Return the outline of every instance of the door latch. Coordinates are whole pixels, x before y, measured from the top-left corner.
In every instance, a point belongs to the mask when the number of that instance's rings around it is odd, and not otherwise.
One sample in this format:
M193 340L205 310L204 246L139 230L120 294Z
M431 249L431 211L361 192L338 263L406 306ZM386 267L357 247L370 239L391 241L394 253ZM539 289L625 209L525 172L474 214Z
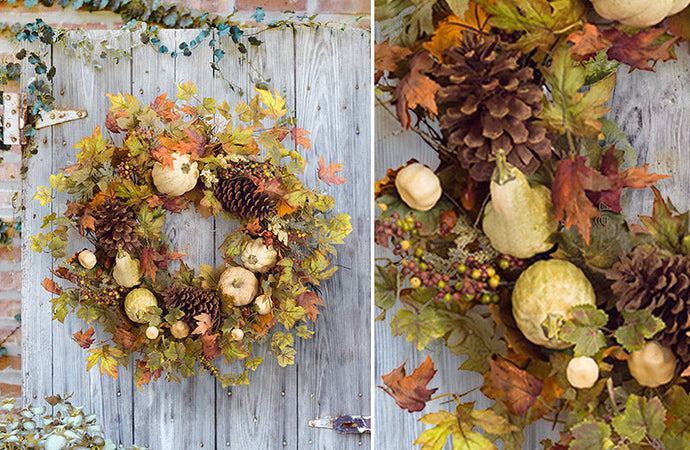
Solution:
M3 103L0 107L0 116L2 119L3 141L4 145L13 145L26 143L26 139L23 131L26 123L27 99L26 94L3 92L2 97ZM83 110L66 110L56 109L47 112L43 110L34 127L38 129L59 124L70 121L82 119L88 116L87 112Z
M309 421L309 427L331 429L342 434L356 434L371 433L371 416L351 415L344 415L333 418L328 418L314 419Z

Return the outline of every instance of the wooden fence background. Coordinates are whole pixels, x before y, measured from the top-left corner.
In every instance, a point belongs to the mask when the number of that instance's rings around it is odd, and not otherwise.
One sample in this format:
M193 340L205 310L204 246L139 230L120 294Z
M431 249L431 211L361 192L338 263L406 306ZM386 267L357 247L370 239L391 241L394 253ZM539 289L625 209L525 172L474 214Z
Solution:
M673 177L657 184L664 196L670 196L675 206L682 212L690 208L690 159L687 152L690 147L690 128L687 123L690 118L690 54L686 43L677 49L678 60L660 63L655 66L656 73L639 71L628 73L625 67L621 68L610 104L612 108L607 117L622 128L637 153L639 164L650 163L650 172L669 174ZM408 374L430 354L439 372L428 387L439 387L437 393L463 393L478 386L483 378L474 372L456 371L463 361L445 349L441 342L431 343L425 352L419 352L402 337L394 338L391 334L390 321L395 314L391 310L386 320L375 324L375 384L382 384L381 377L407 360ZM386 168L401 166L413 157L433 168L438 164L437 155L412 132L401 132L399 124L380 107L376 109L375 179L383 178ZM439 401L432 403L422 412L410 414L398 408L388 395L377 388L375 396L376 426L376 449L397 449L410 448L418 435L431 426L416 421L426 413L440 409ZM640 214L651 215L653 196L651 190L632 192L623 210L631 218ZM539 442L546 438L558 439L558 432L551 430L551 424L540 423L526 430L525 450L542 448ZM462 401L477 400L477 408L485 408L490 402L480 394L472 393Z
M124 446L134 443L152 449L230 448L245 449L343 449L370 448L369 435L343 435L306 426L311 418L370 413L370 221L370 91L369 34L361 30L295 29L267 31L258 36L265 44L249 51L249 60L287 100L290 108L295 110L299 126L311 132L313 151L306 155L308 161L306 181L314 186L317 161L322 154L327 161L344 162L344 175L350 181L332 189L322 184L337 200L337 211L351 214L354 230L334 261L342 267L322 288L327 308L317 321L313 340L297 343L297 364L284 369L278 366L266 345L254 352L266 360L250 377L251 385L224 390L209 376L177 383L153 382L140 393L134 386L132 370L121 370L117 381L99 374L97 369L86 372L85 353L70 338L84 324L71 315L63 325L51 320L50 296L40 285L53 261L48 256L31 252L28 237L39 232L42 217L53 211L62 212L66 197L62 193L51 205L43 206L31 199L38 186L47 185L49 175L75 161L73 144L103 124L109 103L104 93L131 93L146 103L165 91L174 99L177 84L191 80L197 85L200 97L209 96L234 104L241 99L211 68L212 50L204 43L189 57L170 58L147 47L133 48L129 58L97 60L101 67L72 58L62 45L30 47L56 66L57 73L52 86L57 108L88 110L89 118L38 131L39 154L29 160L29 171L23 187L25 206L23 221L23 402L42 405L44 395L75 393L72 401L99 415L108 436ZM217 249L229 224L201 218L191 213L169 218L165 228L192 268L202 263L220 264ZM216 44L228 53L219 63L224 75L251 95L254 75L225 36ZM198 30L161 30L160 38L171 50L197 36ZM137 39L129 34L116 39L110 32L90 31L87 35L98 48L100 41ZM24 82L33 76L25 71ZM84 246L75 242L73 251Z

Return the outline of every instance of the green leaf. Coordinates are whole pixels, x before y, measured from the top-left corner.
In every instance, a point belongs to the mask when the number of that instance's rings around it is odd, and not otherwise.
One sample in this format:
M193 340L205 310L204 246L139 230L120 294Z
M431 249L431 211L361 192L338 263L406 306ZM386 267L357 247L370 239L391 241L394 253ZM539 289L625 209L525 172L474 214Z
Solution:
M485 374L490 369L489 358L495 354L504 354L508 351L505 343L496 332L493 320L489 317L485 317L473 312L469 312L464 315L452 315L446 322L445 329L452 331L446 336L446 345L453 354L460 355L468 355L466 359L459 368L463 370L475 371L481 374Z
M611 145L615 145L617 150L623 151L623 164L621 164L621 170L637 166L637 156L634 149L628 140L624 132L613 122L602 118L600 121L602 126L601 131L604 136L604 140L601 146L603 148L607 148Z
M394 336L399 336L405 334L407 340L415 345L419 351L425 348L428 343L444 335L445 331L444 323L432 309L426 309L418 314L408 310L400 309L391 323L392 332Z
M625 436L630 442L638 444L647 436L653 439L656 439L661 437L665 429L664 423L666 412L659 398L655 397L648 401L643 397L639 397L632 393L628 398L624 414L616 416L612 420L613 429L620 435Z
M274 354L277 360L280 367L284 367L294 364L296 352L294 348L290 347L287 347L281 350L274 351Z
M662 319L656 317L647 309L642 310L632 311L623 310L622 313L624 320L624 324L615 331L615 337L618 343L622 345L626 351L631 352L641 350L644 346L646 340L651 338L666 327Z
M683 387L674 384L667 392L665 402L670 405L669 413L670 423L663 436L663 440L666 450L687 450L690 446L690 397Z
M582 305L571 308L570 315L570 319L566 320L558 334L558 338L575 345L574 350L575 356L592 356L601 348L606 345L606 340L604 334L600 328L606 325L608 317L604 311L596 309L596 307L591 305Z
M471 413L472 420L475 426L482 428L488 433L500 435L510 432L518 430L518 427L512 424L503 416L498 414L492 410L473 410Z
M688 210L684 213L680 214L669 199L665 202L660 192L656 187L652 186L655 197L652 216L638 216L642 223L653 236L658 245L674 253L681 253L690 254L690 245L687 244L689 233L688 226L690 222Z
M375 305L383 310L387 310L393 307L396 302L398 294L398 271L395 265L391 264L384 265L386 266L375 265Z
M602 50L597 53L596 57L583 62L587 70L584 84L589 85L593 84L603 79L616 72L621 64L617 61L611 60L608 59L606 50Z
M571 431L574 438L569 447L570 450L604 450L613 449L614 445L610 438L611 436L611 427L607 424L603 422L597 422L586 420L572 427Z

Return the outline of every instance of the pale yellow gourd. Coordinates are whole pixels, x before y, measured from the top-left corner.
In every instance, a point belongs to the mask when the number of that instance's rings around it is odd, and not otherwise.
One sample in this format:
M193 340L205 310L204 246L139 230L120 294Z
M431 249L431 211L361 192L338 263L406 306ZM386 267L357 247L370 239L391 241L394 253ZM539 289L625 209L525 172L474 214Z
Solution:
M241 260L246 268L254 272L265 273L273 267L274 267L277 261L277 251L271 246L266 246L262 237L248 242L244 247L241 256Z
M542 326L549 315L564 321L570 318L570 312L573 307L580 305L595 305L596 298L593 287L582 271L576 265L564 260L552 259L539 261L533 264L520 275L514 287L512 294L512 312L519 329L528 340L538 345L554 349L563 349L572 345L553 337L547 337Z
M690 4L690 0L592 0L593 6L597 13L603 17L608 19L617 21L625 25L639 28L643 28L655 25L662 21L666 17L676 14L685 8Z
M152 171L152 178L155 186L159 192L172 196L179 196L191 190L196 186L199 175L198 165L197 162L190 163L192 157L188 154L172 153L173 163L173 168L167 166L155 161Z
M483 219L483 230L497 251L519 258L525 259L546 251L553 247L553 235L559 225L554 219L551 192L547 187L539 185L532 188L523 173L505 160L505 156L502 152L498 155L490 186L491 200L487 203Z
M137 323L146 323L145 315L148 311L148 308L157 306L157 300L154 294L150 290L143 288L138 288L129 292L125 298L124 307L125 312L129 319Z
M665 384L671 381L674 376L677 363L677 360L671 349L663 345L656 341L648 341L641 350L632 352L628 361L628 366L631 374L640 385L648 387L657 387Z
M115 268L113 268L113 277L117 284L124 287L133 287L141 283L140 263L138 259L134 259L126 252L119 248L116 258Z
M395 179L395 185L399 195L403 202L413 209L421 211L428 211L434 207L442 195L442 190L438 176L430 169L424 165L419 163L414 163L405 167L398 172Z
M244 306L250 304L257 294L259 285L258 280L253 272L243 267L231 267L227 269L221 274L218 285L218 289L221 296L221 308L223 313L231 313L233 306Z
M578 389L587 389L592 388L599 378L599 368L595 360L590 357L585 356L581 356L571 359L566 369L566 375L569 383L574 387Z
M178 339L183 339L190 334L190 329L187 323L181 320L177 320L170 328L171 334Z
M97 258L93 252L89 250L82 250L78 255L78 260L82 266L86 269L91 269L95 266L97 262Z
M265 315L270 313L273 307L273 303L271 298L267 295L263 294L255 297L254 304L256 305L258 314L261 315Z

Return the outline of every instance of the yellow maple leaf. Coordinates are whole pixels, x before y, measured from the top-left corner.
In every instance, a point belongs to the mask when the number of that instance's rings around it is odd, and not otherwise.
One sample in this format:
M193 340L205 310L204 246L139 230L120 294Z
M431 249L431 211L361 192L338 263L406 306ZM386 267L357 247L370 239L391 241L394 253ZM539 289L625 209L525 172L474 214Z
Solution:
M104 95L111 101L111 105L108 111L124 111L131 107L136 110L140 109L139 108L139 100L133 96L129 94L123 94L119 92L117 95L107 94Z
M255 87L256 92L259 94L260 100L269 108L259 108L266 116L274 118L276 120L285 115L288 111L285 105L285 100L278 94L277 90L274 90L275 96L269 90L265 90Z
M196 86L190 81L182 84L177 85L178 91L177 98L184 101L188 101L194 96L196 96L197 92Z
M453 15L449 16L442 20L435 32L431 40L422 45L427 50L439 61L443 61L443 53L448 48L458 45L461 39L462 31L469 30L479 32L483 31L487 26L489 16L485 10L481 7L470 1L463 20Z

